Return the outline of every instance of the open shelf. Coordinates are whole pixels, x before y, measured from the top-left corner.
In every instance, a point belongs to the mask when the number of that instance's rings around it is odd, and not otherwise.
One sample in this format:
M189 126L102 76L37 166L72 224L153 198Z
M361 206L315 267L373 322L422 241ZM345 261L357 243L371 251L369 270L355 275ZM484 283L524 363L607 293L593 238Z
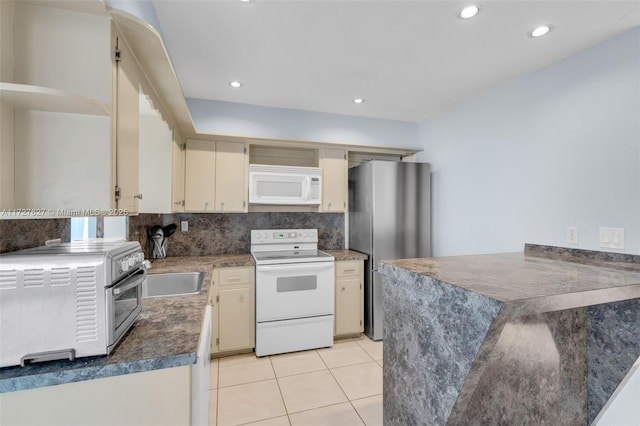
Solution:
M16 108L54 112L109 116L111 111L106 105L99 101L91 98L55 89L45 87L12 83L0 82L0 102L13 105Z

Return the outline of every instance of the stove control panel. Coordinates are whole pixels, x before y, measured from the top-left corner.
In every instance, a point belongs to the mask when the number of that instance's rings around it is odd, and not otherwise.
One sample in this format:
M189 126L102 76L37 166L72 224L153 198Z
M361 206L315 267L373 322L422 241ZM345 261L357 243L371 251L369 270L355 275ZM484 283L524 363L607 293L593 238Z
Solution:
M285 230L251 230L251 244L266 244L289 243L317 243L318 239L317 229L289 229Z

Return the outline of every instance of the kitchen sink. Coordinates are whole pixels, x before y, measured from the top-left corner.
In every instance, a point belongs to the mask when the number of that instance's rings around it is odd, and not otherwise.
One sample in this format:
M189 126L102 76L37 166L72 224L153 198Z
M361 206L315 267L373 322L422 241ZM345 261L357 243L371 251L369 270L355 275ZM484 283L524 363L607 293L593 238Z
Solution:
M202 289L205 273L203 272L185 272L183 273L169 273L149 274L143 284L142 290L143 292L143 298L170 296L186 295L199 293Z

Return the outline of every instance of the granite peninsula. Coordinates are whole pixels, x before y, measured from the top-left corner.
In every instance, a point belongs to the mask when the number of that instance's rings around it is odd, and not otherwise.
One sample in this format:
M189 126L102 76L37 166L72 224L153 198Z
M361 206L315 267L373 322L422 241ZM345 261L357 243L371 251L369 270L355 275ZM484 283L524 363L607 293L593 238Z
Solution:
M526 244L524 253L495 254L384 261L378 267L384 277L384 425L423 424L443 425L506 424L591 424L640 354L640 256L578 250Z

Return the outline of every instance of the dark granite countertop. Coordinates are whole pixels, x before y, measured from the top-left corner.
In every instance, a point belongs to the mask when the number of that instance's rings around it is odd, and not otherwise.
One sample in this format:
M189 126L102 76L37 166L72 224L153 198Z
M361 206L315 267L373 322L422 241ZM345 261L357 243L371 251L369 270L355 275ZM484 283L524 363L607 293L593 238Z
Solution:
M443 282L476 293L484 295L503 303L521 314L532 312L543 312L611 302L640 297L640 270L637 263L610 262L582 257L546 258L542 252L531 253L514 253L456 256L432 258L392 260L381 262L381 270L384 274L393 273L393 267L399 268Z
M382 261L378 267L383 276L384 318L384 425L420 424L425 418L434 425L501 424L591 424L640 355L640 256L526 244L524 253L493 254Z
M206 265L218 268L227 267L232 267L255 266L253 258L250 254L233 254L231 255L199 256L169 257L164 259L152 260L152 267L149 271L149 273L192 271L200 265Z
M345 249L340 250L322 250L325 252L335 257L335 261L365 260L369 257L367 255L356 251Z
M194 295L148 298L143 300L143 311L125 337L109 355L80 358L74 361L54 361L29 365L25 367L10 367L0 368L0 393L81 381L192 364L196 363L196 355L213 267L249 266L254 264L251 255L176 257L154 261L149 274L169 272L202 271L206 273L202 291Z

